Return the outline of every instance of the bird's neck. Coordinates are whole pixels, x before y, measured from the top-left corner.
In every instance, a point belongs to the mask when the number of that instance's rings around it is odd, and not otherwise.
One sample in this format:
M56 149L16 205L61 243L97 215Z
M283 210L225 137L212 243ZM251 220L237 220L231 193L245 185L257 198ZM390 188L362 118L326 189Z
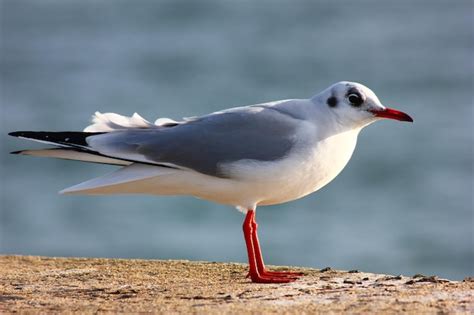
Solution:
M340 134L351 133L357 137L360 131L365 125L351 124L346 121L342 121L339 117L335 115L326 107L319 107L315 108L316 112L313 117L316 117L314 124L316 126L319 139L324 139L330 137Z

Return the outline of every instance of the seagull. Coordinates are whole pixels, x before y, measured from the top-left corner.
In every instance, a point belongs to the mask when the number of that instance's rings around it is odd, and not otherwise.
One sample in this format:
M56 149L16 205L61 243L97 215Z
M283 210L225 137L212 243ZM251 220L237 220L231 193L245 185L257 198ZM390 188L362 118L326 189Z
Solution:
M90 125L82 131L49 132L39 131L15 131L8 135L54 145L52 148L11 152L17 154L57 158L122 166L117 170L111 173L62 190L63 194L109 195L116 194L188 195L222 204L233 206L245 214L243 229L249 264L248 276L254 283L288 283L296 280L304 274L293 271L271 271L265 266L259 243L255 213L257 207L285 203L305 196L318 190L333 180L343 169L351 157L355 148L358 135L362 128L378 120L385 119L413 122L412 118L403 112L383 106L373 91L359 83L343 81L336 83L308 99L290 99L228 109L197 117L185 118L179 121L161 117L152 124L136 113L129 117L111 113L96 112Z

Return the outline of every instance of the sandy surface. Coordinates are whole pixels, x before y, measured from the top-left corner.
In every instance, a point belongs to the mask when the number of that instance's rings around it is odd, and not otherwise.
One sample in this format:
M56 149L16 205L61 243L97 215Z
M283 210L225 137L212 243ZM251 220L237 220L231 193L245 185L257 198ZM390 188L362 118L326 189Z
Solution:
M302 269L306 274L302 279L290 284L254 284L245 278L247 267L241 264L176 261L104 259L54 258L23 256L0 256L0 312L36 311L41 312L69 312L92 313L102 312L207 313L255 313L268 312L292 314L338 312L343 311L353 313L381 312L388 313L474 313L474 279L468 279L458 282L423 276L405 277L346 271Z

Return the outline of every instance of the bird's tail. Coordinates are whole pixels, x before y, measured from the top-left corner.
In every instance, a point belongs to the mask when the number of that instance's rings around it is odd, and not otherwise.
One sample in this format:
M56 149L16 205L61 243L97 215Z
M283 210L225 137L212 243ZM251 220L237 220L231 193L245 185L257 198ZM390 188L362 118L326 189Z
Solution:
M38 131L18 131L9 133L10 136L26 139L56 146L53 148L15 151L10 153L15 154L56 158L114 165L125 166L108 175L93 179L61 191L61 193L72 194L102 194L125 193L140 193L143 184L138 184L151 177L161 176L173 173L176 169L161 165L151 166L138 162L105 155L98 152L89 146L88 137L121 130L132 129L163 128L172 127L181 123L167 118L161 118L152 123L148 122L136 113L130 117L120 115L113 113L103 113L96 112L92 120L92 124L81 131L52 132Z
M61 194L79 194L96 195L119 194L126 194L155 193L159 190L155 189L154 184L147 183L147 179L159 177L171 174L177 170L174 169L154 166L137 163L132 163L131 165L123 167L109 174L104 175L73 186L60 191Z
M10 136L31 140L56 146L55 148L32 150L24 150L12 152L10 153L15 154L56 158L106 164L119 165L129 165L131 162L115 158L105 156L91 149L88 145L86 139L90 136L101 134L100 132L50 132L20 131L9 133Z
M116 165L130 165L132 162L111 158L74 149L68 148L48 148L50 149L24 150L11 152L11 154L27 155L31 156L46 157L62 159L79 161L95 163L103 164Z
M176 170L164 167L147 165L105 156L91 149L88 145L86 139L90 136L99 134L101 133L79 132L45 132L19 131L10 133L11 136L28 139L57 146L56 148L17 151L11 153L16 154L56 158L106 164L125 166L112 173L96 178L62 190L60 193L65 194L105 194L128 193L139 193L137 183L148 178L168 174Z
M113 157L111 157L101 154L90 147L87 142L87 138L93 136L116 131L131 129L161 128L174 126L181 123L168 118L162 118L158 119L153 123L149 122L136 113L129 117L113 113L104 113L96 112L92 118L92 124L87 127L82 131L47 132L43 131L18 131L9 133L10 136L31 140L38 142L54 145L57 148L34 150L26 150L11 152L14 154L48 157L97 163L119 165L129 165L133 162Z

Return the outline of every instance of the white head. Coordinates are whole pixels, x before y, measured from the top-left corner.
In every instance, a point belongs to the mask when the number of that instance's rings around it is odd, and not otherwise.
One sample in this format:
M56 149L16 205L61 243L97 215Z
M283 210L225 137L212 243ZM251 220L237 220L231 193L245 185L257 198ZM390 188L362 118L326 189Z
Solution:
M361 84L353 82L342 81L331 86L322 92L314 96L312 100L323 106L325 106L339 124L352 128L361 128L379 119L386 118L402 121L408 121L413 122L412 118L406 114L400 111L388 108L382 105L378 98L372 90Z

